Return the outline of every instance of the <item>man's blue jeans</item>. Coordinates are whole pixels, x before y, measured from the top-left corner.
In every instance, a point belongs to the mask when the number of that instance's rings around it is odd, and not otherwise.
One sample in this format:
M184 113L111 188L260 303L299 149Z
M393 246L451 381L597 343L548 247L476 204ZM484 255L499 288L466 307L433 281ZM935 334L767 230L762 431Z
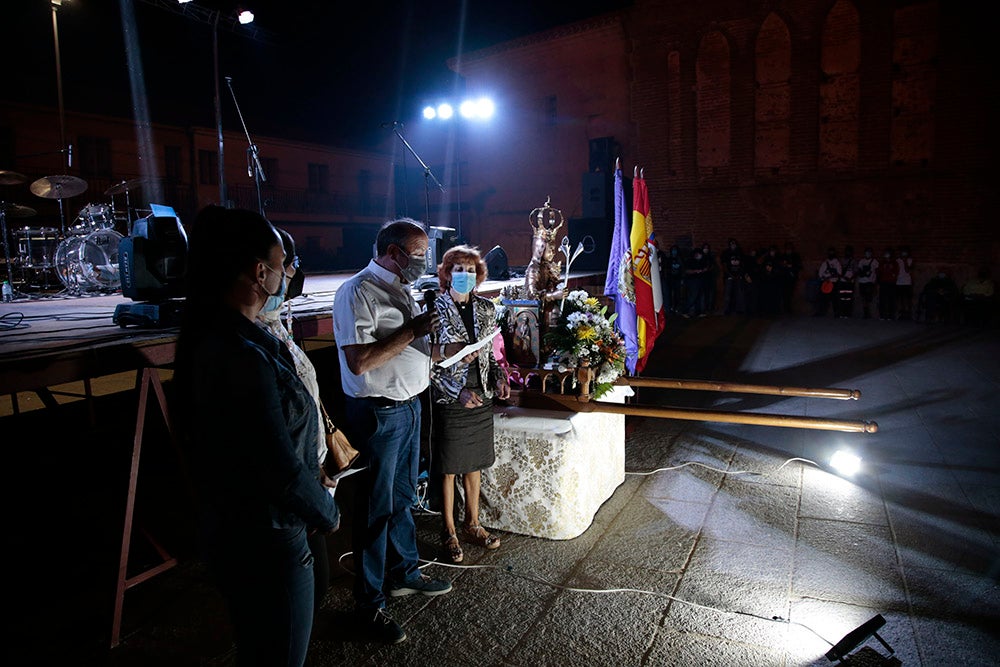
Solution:
M359 465L368 467L358 475L353 532L354 563L356 571L354 587L355 602L358 610L373 610L385 606L384 582L387 577L391 582L401 582L415 578L419 574L415 526L411 510L416 498L416 484L419 458L421 406L419 399L394 407L378 407L370 400L347 397L345 405L349 436L361 454Z

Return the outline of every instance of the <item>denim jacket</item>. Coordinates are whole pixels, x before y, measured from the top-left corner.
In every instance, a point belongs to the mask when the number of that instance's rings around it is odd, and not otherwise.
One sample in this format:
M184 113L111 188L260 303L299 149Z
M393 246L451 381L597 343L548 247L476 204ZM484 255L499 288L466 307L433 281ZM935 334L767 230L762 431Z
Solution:
M436 298L435 307L441 318L439 328L433 336L432 346L457 342L470 343L465 325L450 292L445 292ZM437 364L433 365L431 371L431 383L433 400L438 403L452 403L458 401L458 395L465 386L470 364L460 361L448 368L444 368ZM491 334L497 326L496 309L491 301L474 293L471 297L473 304L474 314L473 321L477 341ZM480 349L479 362L480 375L484 398L491 399L494 394L496 381L503 373L495 357L492 344Z
M219 314L203 326L185 359L178 359L178 374L185 376L177 406L186 413L178 416L187 440L190 460L210 526L222 529L299 528L305 526L325 531L335 528L340 520L336 502L320 484L317 455L318 423L316 404L297 374L290 353L282 343L240 314L232 311Z

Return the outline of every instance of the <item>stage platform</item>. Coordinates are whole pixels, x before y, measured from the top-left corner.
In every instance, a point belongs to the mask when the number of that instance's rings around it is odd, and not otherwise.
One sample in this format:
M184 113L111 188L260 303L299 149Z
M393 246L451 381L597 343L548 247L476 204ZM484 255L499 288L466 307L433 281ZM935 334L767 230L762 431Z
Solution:
M39 390L55 385L145 368L169 366L173 362L174 345L178 331L176 327L121 327L113 321L117 305L137 303L117 293L108 295L69 296L64 294L45 294L0 304L0 395ZM332 342L331 310L336 291L354 272L306 276L303 295L292 301L296 335L304 339L328 337ZM604 272L594 273L571 273L568 282L571 289L586 288L595 293L603 287ZM523 284L523 277L506 281L485 281L480 288L479 293L488 297L498 296L503 286Z

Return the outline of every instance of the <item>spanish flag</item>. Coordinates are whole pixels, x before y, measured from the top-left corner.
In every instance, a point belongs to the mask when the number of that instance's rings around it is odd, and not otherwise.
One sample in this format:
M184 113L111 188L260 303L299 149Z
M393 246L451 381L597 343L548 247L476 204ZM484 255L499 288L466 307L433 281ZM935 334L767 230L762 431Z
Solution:
M638 359L636 365L636 374L641 373L645 366L656 339L665 327L665 316L659 267L647 187L642 172L633 179L632 225L630 237L637 323Z

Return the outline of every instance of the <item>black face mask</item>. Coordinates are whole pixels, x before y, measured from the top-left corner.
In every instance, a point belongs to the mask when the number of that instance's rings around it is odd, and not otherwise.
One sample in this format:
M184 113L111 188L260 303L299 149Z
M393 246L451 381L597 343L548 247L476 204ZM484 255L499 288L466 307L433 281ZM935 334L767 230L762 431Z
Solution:
M290 300L300 296L303 292L303 290L305 275L301 268L299 268L288 282L285 298L285 300Z

